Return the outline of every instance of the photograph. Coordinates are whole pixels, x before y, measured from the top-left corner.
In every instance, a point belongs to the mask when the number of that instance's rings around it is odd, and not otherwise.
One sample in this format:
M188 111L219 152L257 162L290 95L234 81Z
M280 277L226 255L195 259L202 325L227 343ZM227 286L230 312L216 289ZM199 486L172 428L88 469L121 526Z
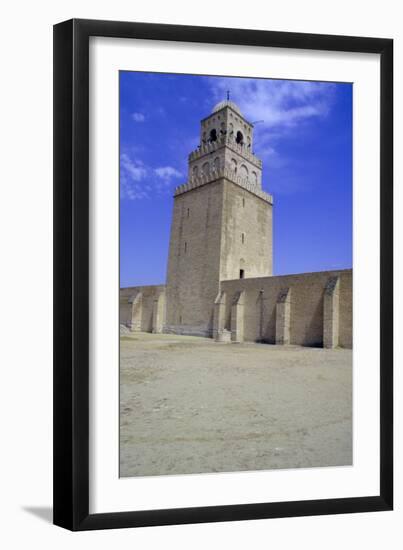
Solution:
M123 71L119 71L120 258L119 329L120 426L119 463L120 477L158 476L305 468L350 467L354 464L352 431L353 219L353 84L349 82L328 82L208 75Z
M395 367L403 357L403 302L398 282L403 279L403 185L394 185L394 174L403 174L403 155L393 155L403 147L403 110L393 106L403 94L403 71L393 71L403 63L402 3L340 0L332 10L315 0L273 3L204 1L200 6L182 0L141 2L68 1L34 3L23 0L4 4L2 114L5 153L2 160L2 309L3 421L2 432L2 547L9 550L39 547L44 550L118 549L161 550L257 550L266 544L286 550L395 550L403 532L402 476L395 476L394 463L403 463L403 430L398 430L401 369ZM25 310L34 315L26 331ZM29 288L29 309L24 303Z

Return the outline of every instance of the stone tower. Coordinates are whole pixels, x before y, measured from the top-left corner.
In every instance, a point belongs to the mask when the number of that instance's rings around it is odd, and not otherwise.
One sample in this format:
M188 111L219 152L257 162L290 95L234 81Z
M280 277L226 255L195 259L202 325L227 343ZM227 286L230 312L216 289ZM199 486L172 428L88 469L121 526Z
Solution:
M200 144L189 156L188 182L175 189L173 215L170 239L166 294L166 331L183 334L191 334L208 336L212 334L214 302L220 290L220 282L224 280L268 276L272 275L272 197L262 190L262 161L253 154L253 125L244 118L236 104L228 100L216 104L211 114L201 121Z

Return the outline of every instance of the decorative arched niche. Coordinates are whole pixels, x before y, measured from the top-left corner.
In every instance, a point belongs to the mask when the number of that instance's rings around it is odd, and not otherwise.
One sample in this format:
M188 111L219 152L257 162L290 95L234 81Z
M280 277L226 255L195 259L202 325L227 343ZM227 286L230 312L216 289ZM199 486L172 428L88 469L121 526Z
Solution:
M248 179L249 174L248 169L246 165L242 164L240 167L239 171L239 175L243 178L246 179Z
M232 158L230 162L230 168L236 175L237 171L237 163L236 159Z
M202 174L205 176L209 176L210 172L210 164L207 162L205 162L202 167Z
M254 184L258 184L258 177L256 172L254 171L252 171L251 175L252 183Z

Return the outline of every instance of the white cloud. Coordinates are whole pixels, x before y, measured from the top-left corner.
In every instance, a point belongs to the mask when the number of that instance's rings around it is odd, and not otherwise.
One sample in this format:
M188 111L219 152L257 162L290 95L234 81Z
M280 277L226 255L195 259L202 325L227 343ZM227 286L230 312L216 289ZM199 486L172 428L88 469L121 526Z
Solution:
M303 121L312 118L326 116L330 110L333 98L334 84L320 82L256 79L240 79L222 78L212 83L214 96L217 101L225 97L226 90L231 90L231 97L239 106L246 118L252 122L263 120L264 122L256 128L260 133L262 129L274 129L279 130L294 127Z
M182 173L173 167L171 166L166 166L164 167L159 167L154 169L155 174L160 178L164 180L169 181L173 178L177 178L182 177Z
M147 176L148 170L142 161L138 159L132 160L127 153L122 153L120 157L120 176L121 198L128 198L133 200L137 199L146 198L149 196L147 188L142 182Z
M279 140L297 136L302 140L308 122L326 117L330 112L334 103L335 91L335 84L323 82L237 78L222 77L211 81L211 90L215 103L226 98L226 92L230 89L230 97L240 108L242 113L250 122L255 123L254 134L254 151L263 161L264 165L274 167L283 168L289 164L289 159L278 152L282 149ZM288 174L288 184L283 183L280 190L271 189L274 191L292 193L297 191L301 186L297 178Z
M126 151L120 155L120 180L121 198L133 200L151 198L154 194L161 195L165 194L170 191L171 180L182 177L182 172L171 166L153 168L147 165L137 156L133 159Z
M135 112L131 114L131 116L132 120L136 122L144 122L145 118L144 114L139 112Z
M130 177L134 181L138 182L145 178L147 174L147 170L142 161L140 160L131 160L126 153L122 153L120 158L121 162L121 167Z

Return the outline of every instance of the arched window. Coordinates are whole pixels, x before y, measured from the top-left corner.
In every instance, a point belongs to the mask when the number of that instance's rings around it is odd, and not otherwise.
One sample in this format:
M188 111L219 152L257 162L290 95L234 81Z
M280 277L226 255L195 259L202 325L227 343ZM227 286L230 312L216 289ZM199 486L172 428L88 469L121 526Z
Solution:
M241 131L237 131L236 137L236 141L238 144L243 145L244 141L244 139L243 135Z
M210 132L210 142L215 142L217 139L217 133L216 129L212 129Z
M204 176L208 176L210 173L210 166L208 162L207 162L203 164L202 168L202 172Z
M240 167L239 173L241 177L247 179L249 174L248 175L248 170L246 166L247 165L242 164Z
M198 176L198 166L196 166L198 165L194 166L192 172L193 178L197 178Z
M258 179L257 174L254 170L251 175L252 177L252 182L253 184L257 184L258 183Z
M220 167L220 158L218 157L216 157L214 161L214 169L215 171L219 171Z

